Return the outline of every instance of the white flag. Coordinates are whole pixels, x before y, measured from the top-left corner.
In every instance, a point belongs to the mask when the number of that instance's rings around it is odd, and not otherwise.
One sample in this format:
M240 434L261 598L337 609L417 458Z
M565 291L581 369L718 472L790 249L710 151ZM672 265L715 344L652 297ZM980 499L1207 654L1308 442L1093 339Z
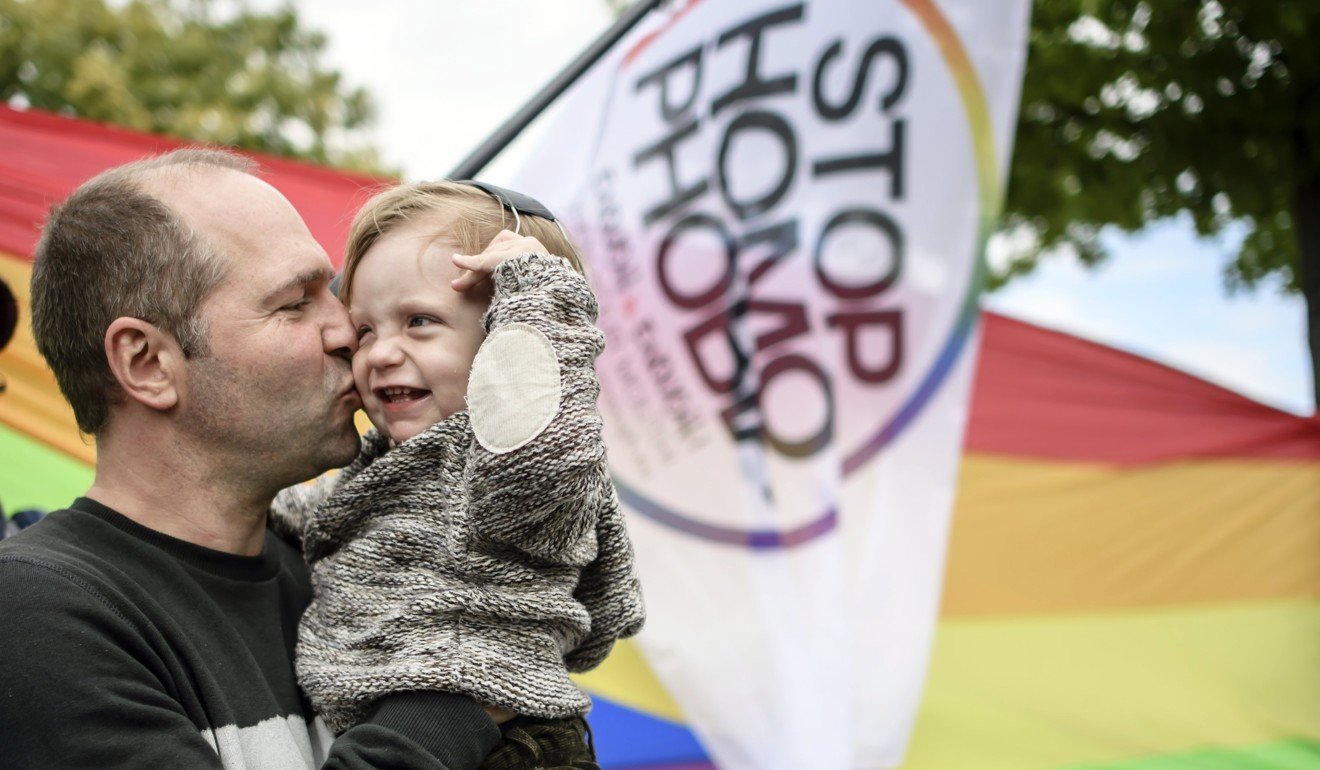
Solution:
M598 362L610 463L629 518L650 615L640 645L721 769L736 770L879 768L900 764L918 706L935 619L972 366L979 259L998 208L1020 85L1029 0L777 1L690 0L643 20L561 99L512 183L555 209L582 246L601 305L607 348Z

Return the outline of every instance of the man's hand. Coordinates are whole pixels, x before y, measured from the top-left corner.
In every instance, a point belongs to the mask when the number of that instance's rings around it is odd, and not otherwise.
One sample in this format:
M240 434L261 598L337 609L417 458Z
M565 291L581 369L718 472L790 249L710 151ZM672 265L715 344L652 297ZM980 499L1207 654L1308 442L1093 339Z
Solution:
M455 291L464 292L488 280L492 272L504 261L513 257L528 253L550 254L545 246L534 237L518 235L508 230L503 230L495 236L483 252L476 255L452 254L452 262L462 270L459 276L450 283Z
M498 725L502 725L515 717L517 713L511 710L489 706L485 706L484 709L488 716Z

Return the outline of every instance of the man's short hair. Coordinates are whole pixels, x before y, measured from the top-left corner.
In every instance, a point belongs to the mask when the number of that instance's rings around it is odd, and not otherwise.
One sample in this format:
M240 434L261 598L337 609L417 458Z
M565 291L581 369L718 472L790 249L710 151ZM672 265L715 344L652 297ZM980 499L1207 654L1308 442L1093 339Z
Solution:
M167 169L227 168L251 174L257 166L248 158L228 152L193 148L178 151L113 168L85 182L50 213L34 255L31 298L32 327L38 348L49 364L82 432L97 434L105 428L111 407L123 396L108 364L103 339L110 322L119 317L137 317L173 336L187 357L208 354L207 334L198 312L203 299L226 278L228 263L201 234L188 227L172 209L143 189L143 173Z

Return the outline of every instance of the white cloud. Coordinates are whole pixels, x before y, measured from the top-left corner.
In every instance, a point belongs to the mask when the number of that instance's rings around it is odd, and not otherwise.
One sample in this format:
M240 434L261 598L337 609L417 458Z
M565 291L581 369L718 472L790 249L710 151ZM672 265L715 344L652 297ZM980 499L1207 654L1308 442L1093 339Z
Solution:
M387 164L401 167L408 178L436 178L446 174L500 124L545 85L613 20L603 0L557 0L553 3L519 0L482 3L438 3L421 0L394 0L388 3L363 3L358 0L297 0L296 7L305 26L322 30L328 35L327 63L343 72L349 84L368 87L379 108L375 137Z

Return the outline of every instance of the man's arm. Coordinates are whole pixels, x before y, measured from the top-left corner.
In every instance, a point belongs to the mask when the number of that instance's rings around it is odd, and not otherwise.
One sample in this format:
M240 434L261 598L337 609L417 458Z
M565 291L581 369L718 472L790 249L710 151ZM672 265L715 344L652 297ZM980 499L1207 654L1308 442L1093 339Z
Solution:
M378 768L432 768L436 770L475 770L500 741L500 732L483 709L468 696L438 692L405 692L385 696L369 710L364 721L343 733L333 744L330 755L323 767L335 770L366 770Z

